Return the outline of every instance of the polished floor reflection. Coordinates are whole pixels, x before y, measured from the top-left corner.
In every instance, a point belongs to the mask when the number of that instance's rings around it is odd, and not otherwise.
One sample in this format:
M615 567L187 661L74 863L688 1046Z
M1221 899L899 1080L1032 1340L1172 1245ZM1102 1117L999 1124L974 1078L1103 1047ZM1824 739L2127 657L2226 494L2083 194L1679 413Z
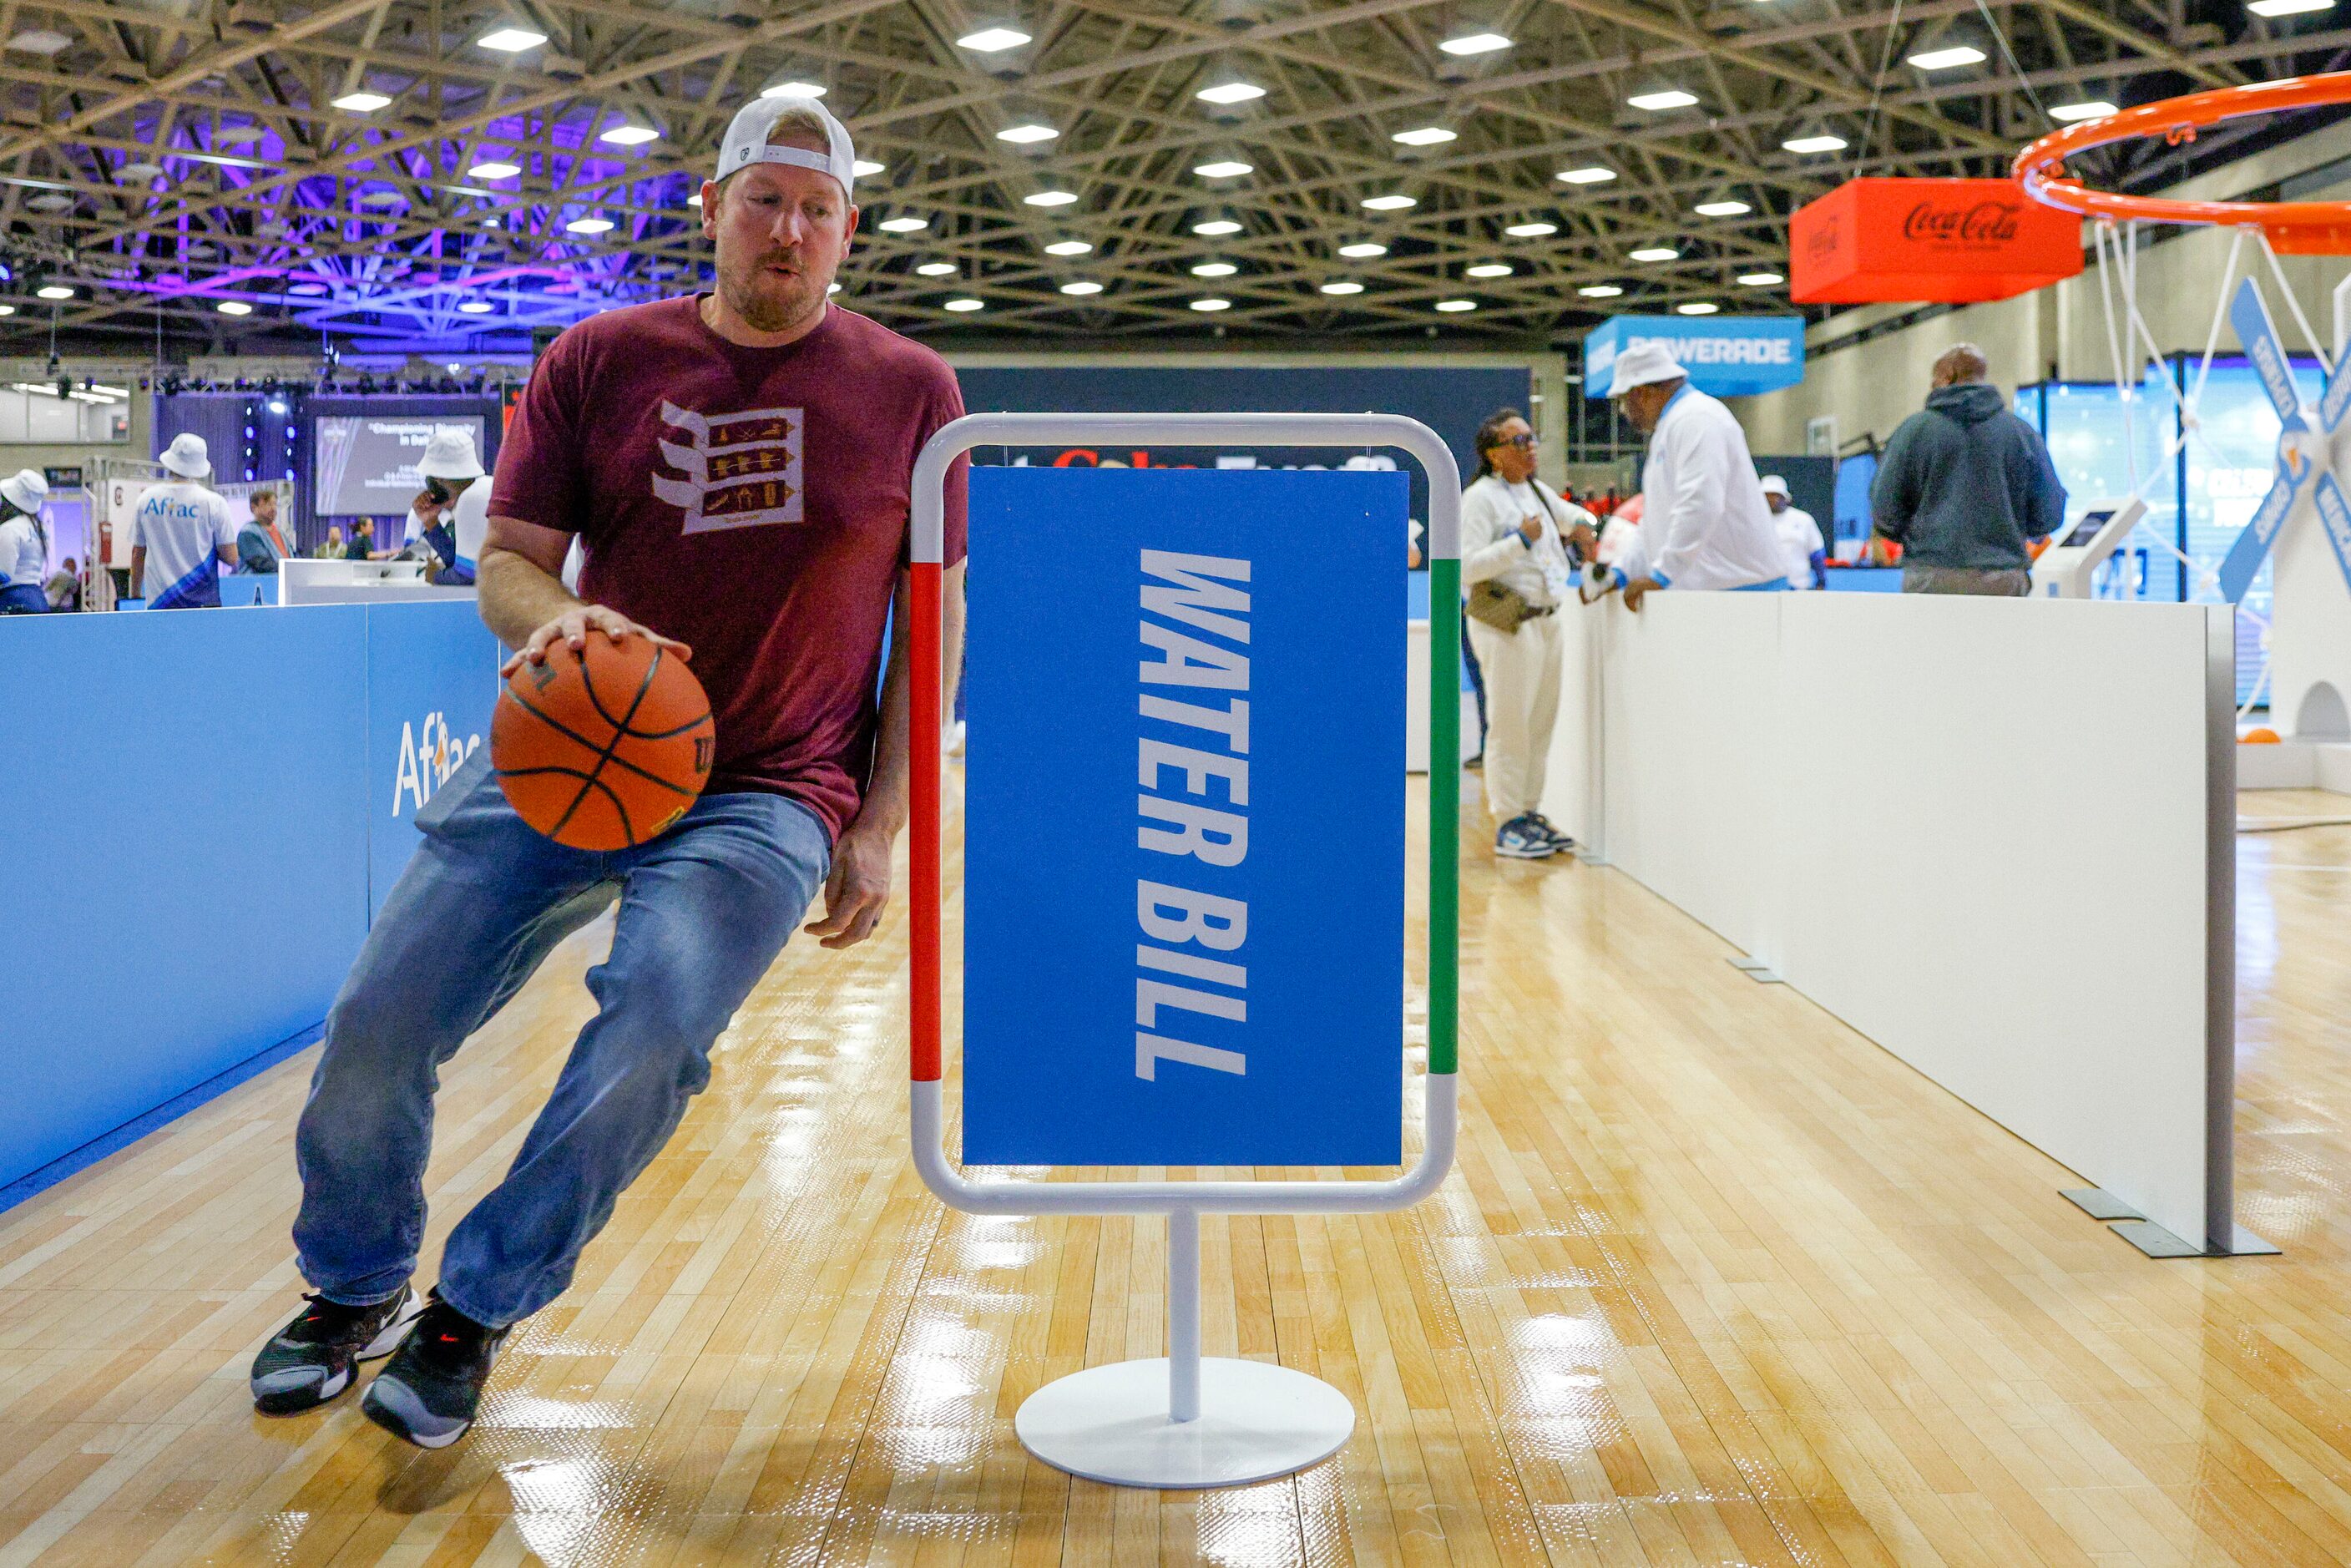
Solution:
M1290 1480L1209 1496L1134 1494L1072 1481L1026 1460L1010 1433L1014 1408L1040 1383L1088 1364L1160 1352L1164 1254L1156 1221L973 1219L941 1211L904 1160L904 920L846 956L795 944L722 1042L715 1084L590 1250L575 1289L517 1333L474 1437L437 1456L402 1447L341 1406L292 1421L256 1418L244 1394L246 1360L293 1301L291 1130L311 1058L280 1067L0 1218L0 1563L635 1564L791 1563L2319 1564L2351 1557L2351 827L2243 838L2240 1176L2244 1221L2286 1249L2283 1259L2150 1263L2057 1197L2071 1176L1793 995L1731 969L1722 943L1614 873L1467 857L1463 1155L1438 1199L1404 1217L1207 1221L1207 1349L1311 1369L1349 1393L1364 1418L1340 1458ZM505 1166L590 1004L580 979L608 932L576 938L447 1071L431 1187L438 1238ZM2339 797L2247 796L2247 811L2317 816ZM2017 933L2019 964L2054 934Z

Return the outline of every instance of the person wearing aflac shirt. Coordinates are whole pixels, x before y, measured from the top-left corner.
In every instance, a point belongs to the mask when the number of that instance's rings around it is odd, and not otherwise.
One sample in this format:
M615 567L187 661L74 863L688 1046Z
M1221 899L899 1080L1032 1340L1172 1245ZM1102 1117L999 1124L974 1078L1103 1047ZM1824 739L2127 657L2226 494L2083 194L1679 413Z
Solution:
M402 542L421 541L437 559L427 570L428 580L444 586L471 585L487 528L489 486L477 482L486 477L470 433L463 429L442 429L432 437L417 466L427 488L414 499Z
M5 503L5 518L0 518L0 614L45 613L51 608L47 591L48 538L40 513L49 495L46 478L39 471L26 468L0 480L0 503Z
M1741 426L1721 402L1688 384L1687 370L1659 343L1643 340L1625 348L1614 363L1609 396L1618 401L1630 423L1651 438L1643 473L1644 518L1614 572L1628 608L1637 611L1646 593L1658 590L1782 591L1789 587L1777 534Z
M1505 858L1541 860L1572 846L1573 841L1539 811L1546 783L1546 765L1561 695L1562 632L1557 611L1572 595L1574 564L1597 546L1593 517L1536 480L1536 437L1519 410L1505 408L1487 417L1475 434L1479 473L1463 492L1459 511L1461 576L1468 596L1466 627L1484 678L1488 727L1483 778L1487 806L1497 825L1495 852Z
M1822 580L1826 550L1824 538L1813 517L1806 511L1792 505L1789 484L1782 476L1769 473L1761 482L1778 535L1790 589L1804 591L1823 586Z
M199 482L212 474L206 444L200 436L186 432L175 437L157 461L176 478L151 487L141 497L131 521L131 583L152 610L220 606L219 567L237 563L236 527L225 498Z

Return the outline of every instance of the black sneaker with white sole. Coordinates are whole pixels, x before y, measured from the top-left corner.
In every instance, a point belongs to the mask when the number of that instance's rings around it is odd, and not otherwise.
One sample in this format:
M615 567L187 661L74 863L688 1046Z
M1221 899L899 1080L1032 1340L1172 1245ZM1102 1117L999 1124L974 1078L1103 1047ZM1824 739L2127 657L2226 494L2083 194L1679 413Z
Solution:
M1573 838L1561 831L1538 810L1525 813L1524 821L1540 831L1552 842L1555 849L1563 852L1574 849Z
M1558 846L1524 813L1502 824L1496 833L1495 852L1499 857L1527 860L1546 858L1558 852Z
M412 1289L406 1286L384 1302L349 1307L314 1294L304 1297L308 1306L265 1345L253 1363L249 1382L256 1409L266 1415L289 1415L310 1409L340 1396L351 1383L358 1362L391 1354L407 1326L423 1310Z
M362 1411L371 1420L419 1447L436 1449L458 1441L473 1424L499 1349L509 1330L479 1324L443 1301L435 1291L390 1362L373 1379L362 1402Z

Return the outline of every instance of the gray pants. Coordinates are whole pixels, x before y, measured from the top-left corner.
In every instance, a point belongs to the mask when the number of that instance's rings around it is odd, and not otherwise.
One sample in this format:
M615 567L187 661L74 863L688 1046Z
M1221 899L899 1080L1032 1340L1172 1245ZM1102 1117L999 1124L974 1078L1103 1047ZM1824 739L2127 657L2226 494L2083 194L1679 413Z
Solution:
M1949 594L2001 597L2024 597L2030 594L2030 572L2025 570L1987 570L1905 564L1901 591L1907 593Z

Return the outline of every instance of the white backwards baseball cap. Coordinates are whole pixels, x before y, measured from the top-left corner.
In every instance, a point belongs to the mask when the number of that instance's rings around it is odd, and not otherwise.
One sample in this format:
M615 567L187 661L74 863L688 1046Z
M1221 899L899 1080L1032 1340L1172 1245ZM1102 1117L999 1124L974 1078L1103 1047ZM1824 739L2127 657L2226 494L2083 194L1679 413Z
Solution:
M1785 478L1774 473L1761 476L1761 486L1765 495L1776 495L1785 497L1792 497L1792 493Z
M162 466L179 476L193 479L205 478L212 472L207 445L203 438L192 433L183 433L176 436L158 459Z
M48 498L49 489L44 475L38 470L25 468L0 480L0 497L27 514L37 514Z
M431 437L418 465L419 475L427 477L455 480L467 480L483 476L485 472L478 459L470 432L461 429L441 429Z
M817 99L793 94L757 99L735 114L723 141L714 179L719 183L753 163L768 162L804 168L833 175L847 197L853 200L854 152L850 134L842 124ZM820 153L795 146L772 144L769 140L778 120L795 110L810 115L826 129L829 151Z
M1648 341L1637 341L1622 350L1614 361L1612 379L1607 396L1614 399L1638 386L1687 378L1688 372L1662 345Z

